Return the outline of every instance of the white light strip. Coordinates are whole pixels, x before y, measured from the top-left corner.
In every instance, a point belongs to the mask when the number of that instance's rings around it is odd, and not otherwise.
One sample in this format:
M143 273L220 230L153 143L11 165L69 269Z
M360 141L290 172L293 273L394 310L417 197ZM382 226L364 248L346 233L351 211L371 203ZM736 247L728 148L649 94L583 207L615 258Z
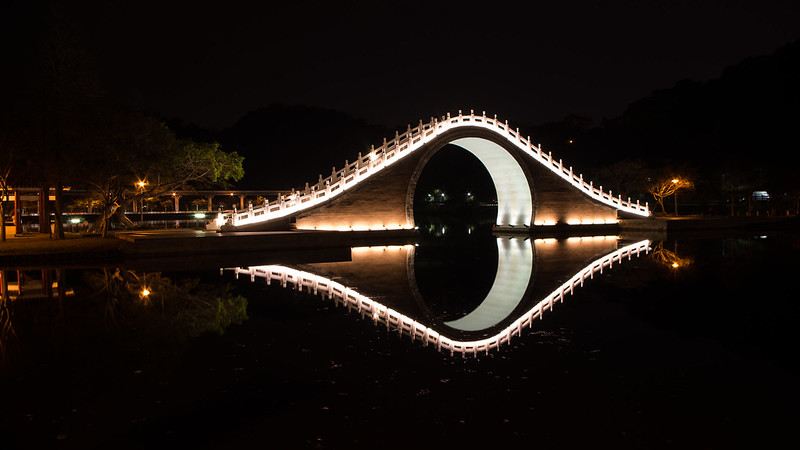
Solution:
M436 345L438 351L449 350L451 354L459 353L463 356L470 354L476 356L480 352L488 352L510 342L512 335L521 336L521 330L525 327L532 327L533 319L541 319L545 310L552 311L556 301L562 302L566 293L572 294L576 286L583 287L585 280L592 279L595 273L603 273L604 268L611 268L615 261L621 263L625 257L629 260L634 255L649 251L650 240L643 240L618 249L592 262L501 331L489 337L480 340L464 341L452 339L417 321L361 294L350 288L330 279L312 273L277 265L253 266L246 268L228 268L238 275L247 273L253 282L257 277L266 279L268 283L279 281L284 288L291 283L297 291L305 289L314 294L323 295L337 302L341 301L349 310L354 309L364 318L368 316L377 324L384 324L387 328L409 336L414 340L420 339L424 345Z
M269 221L296 213L328 201L398 161L431 140L448 131L461 127L477 127L489 130L503 137L527 155L573 185L586 195L618 210L642 216L650 216L649 204L642 205L623 200L621 196L613 197L611 192L605 192L584 181L582 175L576 176L571 167L565 168L561 160L556 163L551 154L542 152L541 146L533 146L529 138L523 138L517 129L512 131L507 122L503 123L495 118L475 114L463 115L459 110L459 115L451 117L449 113L441 121L437 118L425 124L420 121L418 126L401 134L397 134L393 140L387 141L377 149L373 149L365 156L359 155L355 162L349 163L342 169L334 171L330 176L303 190L282 196L278 201L249 208L245 211L231 211L219 214L213 223L217 230L229 220L236 226Z

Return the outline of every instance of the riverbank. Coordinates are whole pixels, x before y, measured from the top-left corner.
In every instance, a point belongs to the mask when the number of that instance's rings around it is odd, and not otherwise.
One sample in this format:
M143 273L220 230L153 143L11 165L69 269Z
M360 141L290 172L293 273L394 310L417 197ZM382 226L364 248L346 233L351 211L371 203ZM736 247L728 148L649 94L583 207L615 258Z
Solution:
M156 264L168 268L173 264L180 263L185 270L187 265L220 267L230 261L250 261L254 264L265 264L280 260L284 262L300 255L303 262L339 259L344 253L332 251L363 245L383 245L411 243L417 236L417 230L359 231L346 232L330 231L299 231L232 233L217 233L212 231L185 229L163 230L138 230L118 232L112 236L104 238L94 235L67 233L65 239L55 240L46 234L25 233L8 237L6 243L0 243L0 268L43 268L65 266L96 266L124 264L132 266Z
M122 260L124 253L124 242L114 237L103 238L99 236L74 233L66 233L64 240L52 240L49 234L44 234L29 232L20 234L7 236L6 242L0 243L0 268L35 267L43 267L65 265L94 265L100 263L109 263Z
M688 234L695 236L704 235L717 236L740 233L778 231L796 232L800 231L800 221L797 216L757 216L725 217L681 216L677 217L663 216L649 219L628 219L619 221L619 229L621 234L638 236L647 235L657 239L665 239L669 236L676 237Z
M328 258L327 254L314 255L317 250L364 245L383 245L409 243L418 235L415 230L347 232L329 231L294 231L247 233L217 233L203 230L173 229L169 230L138 230L119 232L109 237L68 232L64 240L52 240L48 234L30 233L8 236L6 242L0 244L0 268L48 267L92 265L108 265L140 261L162 261L165 265L174 260L195 258L197 263L221 262L225 255L232 255L239 258L246 254L257 255L263 260L265 254L286 256L291 252L305 252L304 258ZM627 234L647 234L665 238L669 234L694 233L718 233L764 231L800 231L800 220L796 217L688 217L659 217L651 219L633 219L620 221L614 230Z

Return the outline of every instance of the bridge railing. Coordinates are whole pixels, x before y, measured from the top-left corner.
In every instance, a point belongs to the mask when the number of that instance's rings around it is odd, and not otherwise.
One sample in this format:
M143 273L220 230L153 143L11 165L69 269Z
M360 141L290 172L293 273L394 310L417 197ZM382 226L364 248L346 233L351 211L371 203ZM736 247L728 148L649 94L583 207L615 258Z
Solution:
M620 263L649 250L651 241L644 240L620 248L592 262L503 329L491 336L477 340L460 340L451 338L420 322L363 295L353 289L333 280L311 273L288 267L274 265L224 269L234 271L235 275L249 275L251 282L258 278L263 278L268 283L279 282L283 288L290 285L298 291L304 291L333 300L337 306L341 305L365 318L373 320L376 325L384 325L387 330L411 337L413 341L420 340L425 346L432 345L439 351L449 351L451 356L459 352L462 356L471 355L476 356L480 353L487 353L510 343L512 336L521 336L523 329L532 327L534 321L542 318L545 311L552 311L556 302L563 303L565 296L573 294L576 287L583 287L586 281L592 279L596 273L602 274L605 268L612 268L615 262Z
M353 162L345 161L345 165L340 170L333 167L330 175L324 178L320 175L317 183L310 186L307 182L304 188L281 196L274 202L265 201L262 205L252 206L243 211L234 210L220 213L214 222L214 227L218 228L230 221L234 226L284 217L327 201L396 162L428 141L453 128L464 126L474 126L490 129L503 136L527 154L592 198L619 210L642 216L649 216L649 204L641 205L638 200L634 203L628 198L614 197L611 191L605 192L601 186L597 187L583 179L583 175L574 173L572 167L565 166L560 158L557 162L550 152L543 152L541 145L533 145L530 138L521 136L518 128L512 130L507 121L500 121L497 116L477 115L472 111L467 115L460 111L456 117L449 113L441 118L433 118L427 123L420 122L413 128L409 125L406 131L401 134L397 131L393 139L384 139L383 144L377 148L373 146L367 155L359 154Z

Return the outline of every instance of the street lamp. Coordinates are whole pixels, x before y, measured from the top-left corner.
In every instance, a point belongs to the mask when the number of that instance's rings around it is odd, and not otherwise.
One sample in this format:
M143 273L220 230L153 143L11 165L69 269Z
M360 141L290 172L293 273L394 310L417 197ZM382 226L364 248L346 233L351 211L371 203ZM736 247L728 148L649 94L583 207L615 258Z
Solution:
M140 180L136 183L136 187L137 185L141 191L141 193L144 193L145 187L147 183L145 180ZM140 198L139 204L140 216L140 226L143 221L143 198Z
M676 188L673 195L674 195L674 200L675 206L674 204L675 212L675 216L678 216L678 211L677 192L677 186ZM676 185L676 187L680 180L676 178L672 180L672 183Z

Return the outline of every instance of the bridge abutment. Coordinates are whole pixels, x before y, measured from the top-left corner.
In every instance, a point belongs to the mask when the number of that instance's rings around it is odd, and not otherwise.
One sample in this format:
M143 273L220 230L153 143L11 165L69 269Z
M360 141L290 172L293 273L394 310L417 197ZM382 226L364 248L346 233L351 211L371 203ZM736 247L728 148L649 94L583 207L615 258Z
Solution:
M413 213L409 207L410 202L413 202L413 190L409 190L409 183L413 176L420 155L411 154L371 177L369 182L357 184L346 192L321 205L299 213L296 217L295 224L298 229L319 229L348 230L413 228L414 222Z

